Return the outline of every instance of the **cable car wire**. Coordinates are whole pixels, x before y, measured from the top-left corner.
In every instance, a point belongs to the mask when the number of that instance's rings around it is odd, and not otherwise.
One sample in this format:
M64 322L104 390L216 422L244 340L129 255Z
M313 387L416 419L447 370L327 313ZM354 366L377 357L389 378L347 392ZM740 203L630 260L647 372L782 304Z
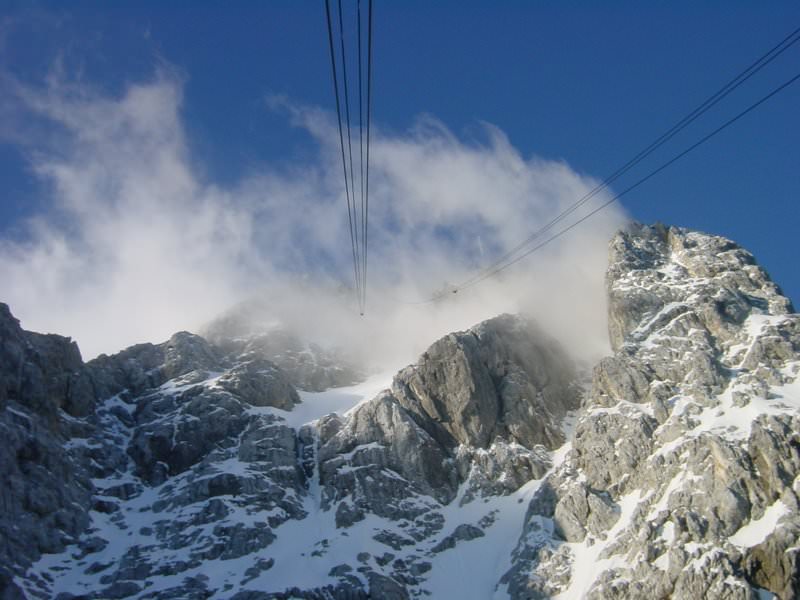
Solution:
M638 164L657 149L698 118L788 49L800 40L800 29L798 27L697 107L590 191L510 250L459 284L451 287L447 292L439 292L428 298L408 304L422 304L439 300L461 289L465 289L490 277L530 254L526 250L515 260L514 256L534 242L544 234L607 187L622 175ZM618 195L602 207L611 203Z
M491 272L499 265L508 260L558 223L583 205L667 142L710 109L794 44L800 40L800 28L797 28L697 107L637 154L582 197L520 243L456 287L462 288L471 284L473 280L483 280L483 275Z
M672 158L655 169L621 192L617 194L576 221L565 227L522 254L502 265L496 267L479 278L475 278L467 284L462 285L452 289L453 293L466 289L494 276L510 267L557 239L647 181L676 162L707 141L788 87L800 78L800 72L763 97ZM442 292L428 299L411 304L423 304L437 301L448 296L449 292Z
M358 264L358 255L356 249L356 240L353 217L351 208L350 191L347 173L347 165L345 155L342 121L341 106L336 65L333 30L330 7L330 0L325 0L326 13L330 55L334 89L342 163L345 186L346 197L353 263L355 284L355 288L359 304L361 303L360 280Z
M342 71L347 139L349 159L350 186L353 211L353 224L356 255L358 259L356 262L356 270L359 281L358 292L359 309L363 314L363 308L361 304L362 295L360 291L361 279L361 256L359 234L358 206L356 202L356 196L353 168L353 159L351 135L351 127L350 104L348 89L348 82L346 65L347 65L345 49L345 39L342 8L342 0L338 0L339 31L340 35L342 66Z
M360 169L360 195L362 222L362 226L359 235L361 235L362 260L361 271L362 281L361 290L362 296L361 301L362 313L365 302L365 294L366 276L365 272L366 258L366 250L363 229L363 224L365 219L364 160L364 136L363 113L363 86L362 67L363 63L362 44L362 31L361 0L357 0L357 36L358 80L358 102L359 124L359 147Z
M363 298L362 306L366 306L367 278L368 250L369 185L370 145L371 110L372 102L372 55L373 23L373 1L369 0L368 7L367 67L367 102L366 133L366 145L365 182L365 193L364 197L365 201L363 217L363 225L364 229L363 238L363 284L362 288Z

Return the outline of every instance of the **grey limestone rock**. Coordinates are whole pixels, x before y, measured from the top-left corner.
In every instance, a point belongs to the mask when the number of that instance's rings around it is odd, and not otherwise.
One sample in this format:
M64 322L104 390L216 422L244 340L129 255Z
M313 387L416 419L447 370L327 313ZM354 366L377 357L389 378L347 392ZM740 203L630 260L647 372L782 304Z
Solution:
M227 371L217 381L218 386L236 396L243 401L254 406L271 406L285 410L289 410L300 401L299 395L286 374L272 363L262 359L254 359L238 364Z
M22 330L18 321L14 318L6 304L0 303L0 410L11 399L26 407L48 420L50 426L57 427L59 423L57 412L63 410L73 416L81 417L89 414L93 407L95 396L90 375L83 363L77 344L68 338L52 334L40 334Z
M81 426L77 418L92 413L95 400L89 377L76 344L68 338L24 332L5 304L0 304L0 458L0 596L14 597L19 589L13 578L44 553L63 551L68 544L74 543L89 521L87 514L91 503L92 485L87 461L77 459L64 449L73 432L85 433L91 426Z
M613 348L617 351L643 325L647 325L662 309L674 303L689 301L704 325L714 337L724 341L735 332L753 308L768 314L788 314L794 312L791 302L784 296L762 268L757 266L751 253L727 239L673 227L631 224L628 229L616 235L610 244L607 277L609 292L609 331Z
M355 360L341 349L307 341L300 335L284 327L277 325L269 305L258 301L250 301L237 306L205 327L202 335L228 355L240 357L246 356L269 361L277 365L287 376L293 386L306 391L322 391L329 388L351 385L364 379L364 373Z
M381 598L387 600L409 600L409 595L403 586L391 578L375 573L370 573L369 580L369 593L372 598Z
M797 597L798 592L797 575L800 570L800 548L796 545L800 537L800 524L796 518L787 522L784 527L776 531L762 542L751 548L745 557L743 566L747 580L751 582L762 589L773 591L779 598L788 598Z
M596 493L582 483L573 481L572 485L563 486L553 514L554 532L568 542L580 542L584 540L588 531L598 536L604 531L610 529L619 517L619 510L610 499L608 493Z
M630 478L651 454L654 447L653 434L658 425L654 418L642 412L623 405L609 411L600 410L580 420L576 426L573 439L573 451L572 458L577 469L582 472L591 487L601 490L613 489L621 491L631 484L626 478Z
M532 479L540 479L552 466L550 454L544 446L539 445L529 449L514 442L510 443L498 440L487 449L459 446L454 456L461 480L465 481L467 487L460 502L466 503L477 497L490 497L512 493Z
M799 319L789 302L747 251L723 238L662 226L648 227L634 224L611 241L607 282L609 297L609 333L615 354L596 365L589 400L576 427L567 459L546 479L531 503L511 569L504 578L514 598L541 597L583 589L586 598L757 598L763 589L783 600L798 597L797 543L798 404L784 386L796 381L800 372ZM560 538L610 562L587 587L573 581L582 577L571 545L558 542Z
M219 444L233 436L238 436L244 429L247 421L242 404L228 393L205 389L191 388L178 397L175 408L156 419L142 424L137 428L128 451L138 468L138 472L144 480L152 484L162 483L168 475L179 474L195 464ZM161 396L156 394L140 403L136 411L147 411L148 402L161 402Z
M431 549L431 553L439 553L454 548L459 541L467 541L486 536L483 530L473 525L467 524L461 524L456 527L454 531L443 539Z
M395 498L388 497L380 491L394 489L399 498L410 498L416 494L430 495L445 503L454 497L457 485L457 475L447 453L408 413L390 394L385 393L357 408L346 421L341 422L337 416L329 417L320 424L320 440L319 459L321 484L329 487L328 495L338 500L350 493L361 478L374 477L383 471L382 484L359 486L368 496L371 489L379 495L363 498L373 510L381 511L392 505ZM342 476L343 467L347 474Z
M466 332L448 335L433 344L417 363L397 374L391 390L358 407L346 420L333 416L320 420L320 481L326 488L326 502L337 502L357 492L361 497L354 500L357 510L348 504L337 509L346 523L366 511L412 519L417 509L406 503L400 511L392 498L412 499L415 494L429 495L441 502L451 502L461 481L469 481L469 489L462 501L466 502L475 497L511 493L531 479L541 477L550 466L546 445L552 448L563 441L560 424L567 412L576 408L581 400L572 363L557 344L526 318L505 315L482 323Z
M107 398L124 391L134 395L139 394L151 388L157 388L169 380L188 375L188 382L204 380L209 372L224 371L222 358L219 352L201 337L187 332L180 332L175 334L166 342L156 345L148 343L135 345L112 356L101 355L87 364L92 374L98 397Z
M461 445L486 449L496 438L517 443L529 448L540 444L552 449L564 442L559 423L567 412L580 406L580 394L575 384L576 376L572 362L559 347L533 323L525 318L504 315L484 322L469 331L448 335L433 344L422 356L417 364L402 371L396 376L392 390L397 399L439 443L446 447Z

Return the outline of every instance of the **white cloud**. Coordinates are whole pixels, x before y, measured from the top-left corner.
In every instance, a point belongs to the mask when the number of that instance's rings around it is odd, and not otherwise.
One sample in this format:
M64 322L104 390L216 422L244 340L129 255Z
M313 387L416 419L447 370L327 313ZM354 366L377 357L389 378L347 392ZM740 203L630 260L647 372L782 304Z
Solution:
M469 276L489 258L510 248L596 185L559 162L522 157L501 131L487 125L485 143L464 143L433 118L422 118L412 132L396 136L373 130L370 194L370 273L368 315L359 319L350 295L341 292L353 279L337 131L328 113L273 99L320 144L317 162L248 175L226 189L204 180L194 167L181 120L182 80L165 69L151 81L131 86L118 98L53 77L41 90L15 85L16 99L30 117L47 123L48 137L36 137L27 148L35 173L50 185L49 211L32 221L25 241L0 241L0 280L4 281L2 298L28 329L73 335L87 356L115 351L134 342L163 340L177 329L195 329L236 302L259 294L277 317L332 341L396 360L409 360L439 335L507 310L530 309L563 337L579 340L582 349L592 354L605 348L604 272L607 240L624 217L612 208L517 266L440 304L406 304Z

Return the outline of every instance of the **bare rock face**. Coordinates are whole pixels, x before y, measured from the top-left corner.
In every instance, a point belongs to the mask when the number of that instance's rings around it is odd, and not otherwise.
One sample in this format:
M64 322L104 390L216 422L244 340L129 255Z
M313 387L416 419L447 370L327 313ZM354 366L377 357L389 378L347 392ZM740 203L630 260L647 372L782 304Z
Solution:
M356 384L364 378L364 373L355 362L338 349L324 347L318 344L304 342L300 337L283 330L277 330L262 334L250 336L244 339L222 341L222 347L239 354L248 354L268 360L278 365L295 387L306 391L322 391L332 387L338 387Z
M748 252L726 239L680 229L634 225L611 240L607 281L609 297L609 331L615 354L597 364L585 413L577 423L567 459L545 480L530 505L525 528L514 555L514 565L503 579L514 598L541 597L561 593L578 598L757 598L764 591L783 599L800 597L800 577L797 570L799 526L797 473L800 466L800 408L797 384L800 371L800 318ZM590 575L581 570L591 563Z
M194 374L196 379L201 380L207 373L224 370L221 352L201 337L187 332L180 332L173 335L167 342L157 345L146 343L133 346L113 356L102 355L88 363L99 396L104 398L126 391L133 394L137 394L149 389L157 388L169 380Z
M576 376L570 358L530 320L509 315L504 315L484 322L467 332L450 334L433 344L422 356L418 363L400 372L394 380L393 393L401 404L415 416L422 427L428 427L430 434L446 447L464 446L488 448L496 439L513 442L529 448L540 444L552 449L564 442L559 424L567 412L580 406L580 394L575 383Z
M75 342L61 336L35 334L22 330L6 305L0 304L0 458L0 597L11 597L20 592L12 580L19 567L38 559L43 553L63 551L87 527L92 487L85 463L70 460L62 446L73 433L79 435L85 428L73 423L73 416L84 416L93 409L94 399L91 383Z
M514 442L506 442L498 440L487 449L461 446L457 449L455 459L460 478L466 482L462 503L468 502L477 497L484 498L507 495L516 491L529 481L542 478L552 466L551 454L544 445L534 445L531 449Z
M47 335L24 331L20 328L19 323L11 314L7 305L0 303L0 364L3 370L0 374L0 409L9 400L21 401L26 407L43 416L52 422L57 412L63 410L73 416L86 416L91 411L95 398L90 377L83 363L77 344L68 338L56 335Z
M482 323L468 331L451 334L434 343L414 365L400 371L394 379L391 389L354 410L346 421L335 418L320 423L321 482L331 487L327 494L330 502L348 497L363 512L382 512L395 501L390 495L372 492L393 489L389 481L375 487L359 482L359 478L383 479L371 466L391 470L406 480L404 498L424 494L446 504L456 496L459 484L469 479L468 499L478 496L511 493L550 466L546 446L555 447L563 437L559 424L567 412L578 407L580 399L572 364L562 350L526 318L504 315Z
M300 402L300 398L296 390L290 381L288 375L271 362L261 359L254 359L239 363L224 373L217 381L217 386L240 398L245 402L254 406L265 407L269 406L286 410L291 410L294 405Z
M334 415L321 423L319 456L321 483L330 487L326 501L334 502L359 488L365 492L363 499L357 501L379 514L396 501L399 493L402 498L418 495L429 495L443 502L449 501L456 494L457 478L445 449L417 425L409 414L390 394L386 393L357 408L347 420L342 422ZM393 494L391 481L384 481L382 485L355 485L357 479L370 477L384 479L381 475L370 471L388 469L393 472L387 477L400 485ZM347 467L351 475L344 475L342 467ZM398 480L395 474L399 474L406 481Z

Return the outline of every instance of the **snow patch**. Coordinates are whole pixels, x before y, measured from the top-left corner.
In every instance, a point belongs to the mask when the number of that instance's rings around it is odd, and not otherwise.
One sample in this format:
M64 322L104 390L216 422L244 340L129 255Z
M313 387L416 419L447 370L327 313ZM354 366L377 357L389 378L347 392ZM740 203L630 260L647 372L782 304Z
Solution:
M451 534L458 525L465 523L476 525L483 517L490 516L493 520L492 524L483 529L485 536L467 541L459 541L455 547L428 559L433 565L430 576L421 587L430 593L430 598L457 598L461 600L480 600L508 597L502 590L496 590L497 583L511 566L511 554L523 529L526 511L532 497L538 489L543 480L532 480L511 495L473 501L461 507L457 498L439 512L446 518L441 537L433 540L432 547L447 535Z
M619 499L617 503L620 508L620 517L614 525L608 532L605 540L587 538L584 542L567 544L573 556L572 567L572 576L568 588L559 594L553 596L553 600L572 600L585 597L602 573L609 569L616 568L626 568L630 566L625 556L616 554L608 558L600 559L602 554L630 524L634 513L640 503L642 496L641 490L634 490Z
M372 399L382 391L391 387L392 380L396 371L385 371L370 377L357 385L326 389L322 392L297 391L302 401L289 411L271 407L251 407L247 409L248 414L259 414L276 416L283 420L287 426L298 429L327 415L334 414L345 416L359 405Z
M770 534L776 530L779 520L785 515L791 511L780 499L766 509L762 517L756 520L752 520L747 524L743 526L728 538L729 542L740 547L747 548L755 546L763 542Z

